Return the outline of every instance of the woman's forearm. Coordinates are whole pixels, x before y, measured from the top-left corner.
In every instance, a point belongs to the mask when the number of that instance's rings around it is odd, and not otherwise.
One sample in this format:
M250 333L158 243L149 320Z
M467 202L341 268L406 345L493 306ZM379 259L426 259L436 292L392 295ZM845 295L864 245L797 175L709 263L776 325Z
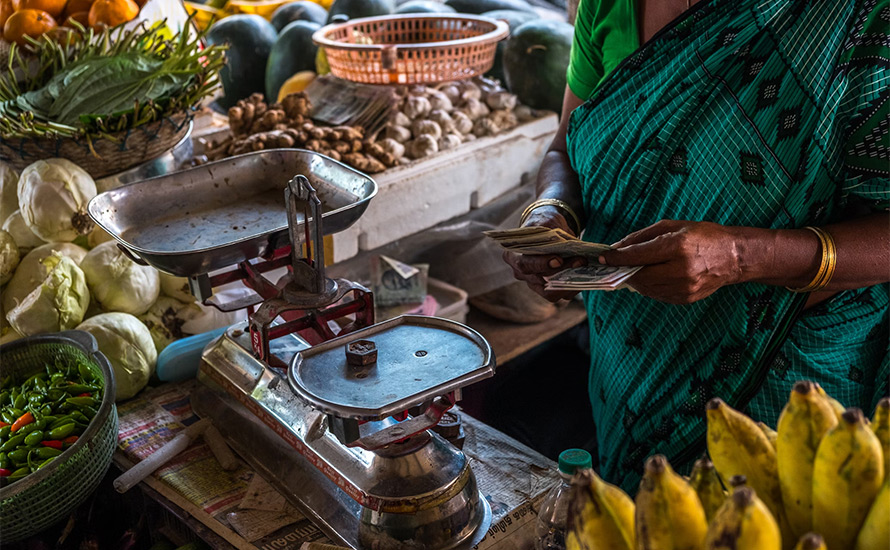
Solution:
M743 282L754 282L798 288L808 285L813 279L819 269L823 252L820 241L814 232L806 229L788 230L776 230L749 228L740 228L737 251ZM890 214L876 213L852 220L821 227L831 235L836 245L837 261L833 277L824 290L835 291L864 287L890 281Z
M551 198L563 201L569 205L579 218L583 229L585 221L581 189L578 177L572 169L566 152L552 149L546 154L539 170L536 189L538 198Z

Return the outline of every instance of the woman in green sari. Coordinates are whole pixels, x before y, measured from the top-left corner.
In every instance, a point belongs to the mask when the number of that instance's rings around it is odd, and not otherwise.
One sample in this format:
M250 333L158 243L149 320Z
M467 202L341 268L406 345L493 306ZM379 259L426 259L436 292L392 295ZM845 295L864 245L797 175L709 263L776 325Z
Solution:
M630 492L636 490L645 457L662 452L683 472L705 451L705 402L716 396L774 427L795 380L814 379L841 402L871 414L878 399L888 393L888 281L890 277L890 159L888 153L890 94L890 7L888 1L704 0L689 7L687 0L581 0L561 125L538 176L538 197L523 224L563 228L593 242L617 243L597 261L613 266L645 266L628 281L635 292L587 292L591 362L589 393L596 423L601 474ZM543 277L586 262L582 259L504 254L516 277L550 300L569 298L571 293L545 291Z

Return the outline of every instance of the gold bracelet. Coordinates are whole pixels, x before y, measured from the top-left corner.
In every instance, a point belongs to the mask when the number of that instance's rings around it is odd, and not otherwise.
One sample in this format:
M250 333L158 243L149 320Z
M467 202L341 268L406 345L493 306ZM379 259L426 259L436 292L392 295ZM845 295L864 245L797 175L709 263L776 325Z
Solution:
M803 293L817 291L826 287L830 281L836 268L837 260L836 246L832 237L828 232L815 227L808 226L804 228L814 232L820 240L821 249L822 253L819 270L811 282L805 286L800 288L796 288L785 287L792 292Z
M567 203L559 199L545 198L543 199L539 199L531 203L523 212L520 218L519 225L521 227L532 211L543 206L554 206L568 213L575 226L575 235L579 237L582 229L579 217Z

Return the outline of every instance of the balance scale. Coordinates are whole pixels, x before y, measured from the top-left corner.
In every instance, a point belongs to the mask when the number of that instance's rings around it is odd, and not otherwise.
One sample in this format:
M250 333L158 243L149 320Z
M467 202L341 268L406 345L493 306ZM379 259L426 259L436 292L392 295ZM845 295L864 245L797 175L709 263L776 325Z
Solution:
M228 310L249 307L249 321L232 326L204 349L191 404L198 416L209 418L240 455L336 542L358 549L468 549L482 540L491 522L491 509L480 492L466 456L434 430L466 386L493 375L495 360L490 346L480 334L461 323L439 318L407 315L375 324L371 291L353 282L325 277L323 241L326 226L338 232L355 222L377 190L372 179L322 155L300 150L277 150L244 155L101 193L88 207L95 221L118 240L122 249L135 260L189 279L192 292L200 301ZM239 280L255 291L256 296L225 304L215 301L212 288ZM287 266L287 274L274 283L262 274ZM211 233L213 227L236 228L239 238ZM146 201L156 205L150 217L138 206ZM219 197L220 181L231 187L231 196ZM279 196L278 217L266 215ZM186 191L196 198L183 205L181 198Z

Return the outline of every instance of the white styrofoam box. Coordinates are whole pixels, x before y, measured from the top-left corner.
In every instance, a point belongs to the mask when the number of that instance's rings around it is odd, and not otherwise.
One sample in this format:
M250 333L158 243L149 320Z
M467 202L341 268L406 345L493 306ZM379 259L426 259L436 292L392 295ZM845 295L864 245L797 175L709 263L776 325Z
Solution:
M548 114L502 134L466 142L455 149L372 176L379 186L379 191L361 218L348 230L334 235L334 261L338 262L354 256L360 251L374 249L485 205L521 183L523 175L537 170L556 132L558 121L556 114Z

